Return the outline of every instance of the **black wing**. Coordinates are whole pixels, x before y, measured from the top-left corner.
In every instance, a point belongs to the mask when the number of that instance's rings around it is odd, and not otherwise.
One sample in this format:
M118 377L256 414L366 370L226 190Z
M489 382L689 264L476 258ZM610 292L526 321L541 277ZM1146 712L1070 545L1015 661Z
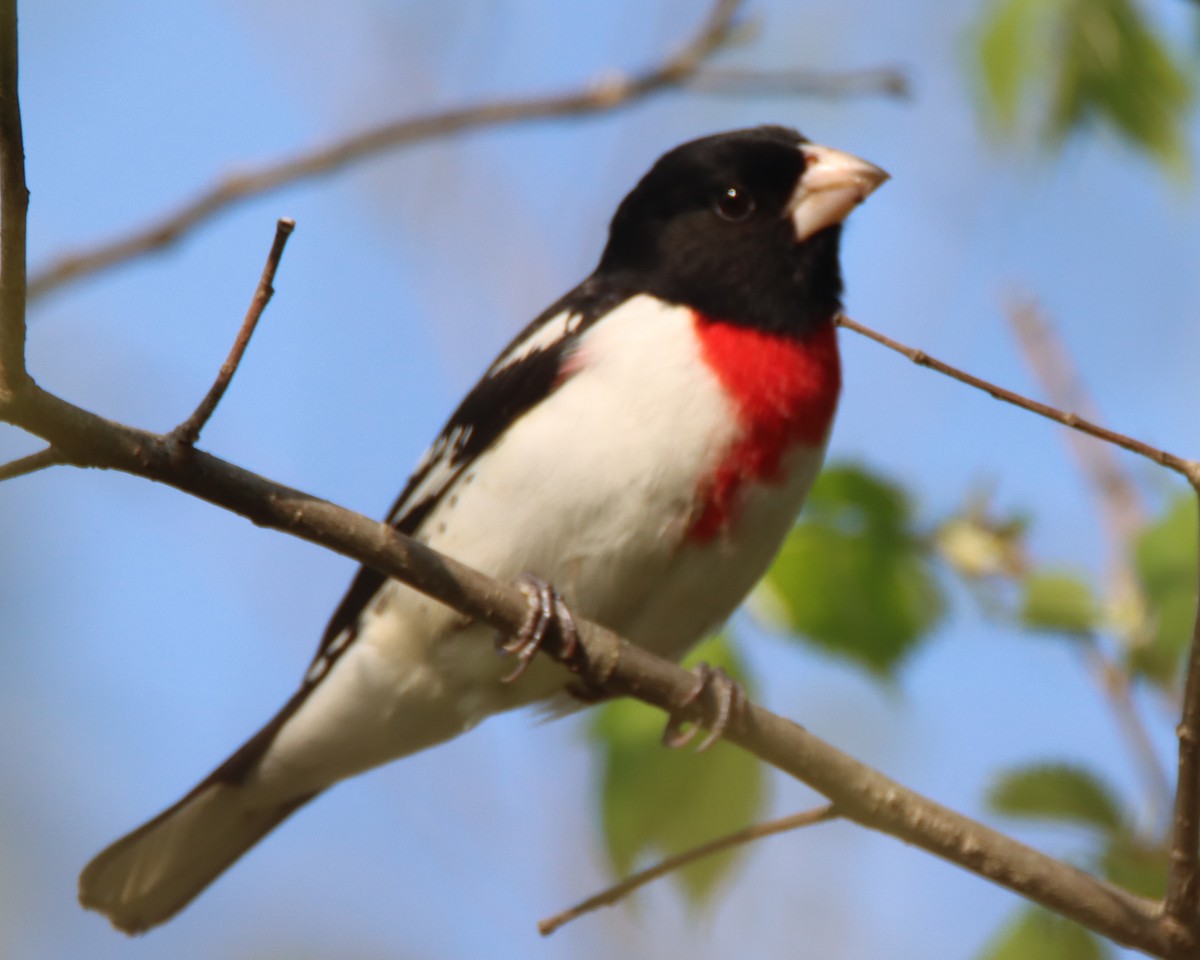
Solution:
M633 291L619 292L618 286L592 277L538 316L502 352L455 411L417 467L388 514L388 522L404 535L417 536L424 522L455 482L513 423L552 393L558 384L563 361L583 331L631 296ZM347 630L353 634L362 611L387 578L369 567L361 567L327 625L313 667L329 651L336 655L350 640L337 641Z
M617 294L612 283L600 283L594 276L549 308L521 332L501 354L458 407L431 448L426 453L388 514L388 520L401 534L418 536L423 523L456 481L516 420L556 389L563 360L584 330L628 298L633 291ZM388 578L371 568L361 567L325 629L320 646L298 691L268 723L192 792L198 792L215 780L239 783L250 771L284 725L357 637L361 614Z

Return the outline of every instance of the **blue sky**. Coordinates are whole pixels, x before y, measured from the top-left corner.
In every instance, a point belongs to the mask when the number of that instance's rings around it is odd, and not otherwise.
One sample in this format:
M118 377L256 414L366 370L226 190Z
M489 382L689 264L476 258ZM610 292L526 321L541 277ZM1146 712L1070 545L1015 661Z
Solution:
M1026 290L1046 305L1109 424L1184 455L1200 450L1194 366L1200 350L1197 198L1104 136L1072 144L1056 162L1013 149L981 130L966 66L976 3L751 3L759 34L723 61L764 68L902 65L913 75L912 100L731 99L669 94L610 117L488 131L381 157L334 178L256 199L171 251L46 298L30 314L30 367L42 385L107 416L156 430L182 420L206 389L241 319L279 215L298 220L265 321L202 444L226 459L372 515L380 515L455 401L514 331L593 268L615 203L660 153L690 136L771 120L883 165L895 178L855 214L844 245L848 311L862 321L1017 390L1036 392L1002 316L1005 295ZM595 773L578 720L538 725L525 715L501 717L457 742L341 786L287 824L173 923L132 942L74 904L75 873L99 848L176 798L264 721L293 689L353 568L347 561L135 478L62 469L0 485L0 626L8 640L0 684L0 858L0 953L14 957L568 957L653 956L970 957L1018 904L1011 895L884 837L839 824L760 844L710 910L691 914L668 885L540 941L534 923L607 882L595 828ZM492 96L542 92L650 62L692 30L701 4L498 2L109 2L101 6L49 0L22 5L22 89L31 198L31 262L139 223L236 166L281 156L378 120ZM975 815L994 770L1043 757L1089 761L1114 783L1133 790L1136 777L1099 695L1071 650L986 623L963 595L938 633L885 688L843 665L747 629L746 650L766 704L924 793ZM869 463L908 484L925 519L947 515L978 485L992 484L999 505L1033 514L1032 551L1048 563L1099 573L1105 544L1059 431L844 333L846 389L830 456ZM813 801L804 787L779 779L772 808L783 814ZM1020 835L1060 854L1084 849L1072 834L1027 830ZM1152 495L1174 488L1165 474L1127 460ZM35 444L0 430L0 455L19 456ZM1184 38L1191 11L1179 3L1166 26Z

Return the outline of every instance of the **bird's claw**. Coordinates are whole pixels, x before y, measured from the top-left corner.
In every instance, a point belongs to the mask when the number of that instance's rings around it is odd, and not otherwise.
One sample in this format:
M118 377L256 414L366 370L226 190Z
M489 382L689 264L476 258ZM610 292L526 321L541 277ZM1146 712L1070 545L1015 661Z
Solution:
M704 752L723 735L735 711L740 710L744 705L746 698L743 688L721 668L713 668L707 663L700 663L695 670L696 683L680 705L683 709L696 702L708 687L712 686L717 706L716 714L709 725L709 733L697 748L697 752ZM699 725L693 724L685 729L683 718L672 713L662 734L662 743L669 748L680 748L691 742L699 729Z
M498 650L502 653L516 656L518 663L512 672L502 678L502 683L512 683L522 676L552 630L557 631L560 645L559 659L570 668L580 652L579 632L573 616L559 594L546 580L524 573L517 581L517 585L526 596L529 606L527 618L521 629L515 636L497 641Z

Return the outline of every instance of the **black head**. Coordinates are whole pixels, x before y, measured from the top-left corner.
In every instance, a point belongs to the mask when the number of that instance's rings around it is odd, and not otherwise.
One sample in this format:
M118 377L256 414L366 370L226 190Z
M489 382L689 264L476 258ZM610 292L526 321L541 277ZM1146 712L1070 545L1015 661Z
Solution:
M610 227L609 240L596 273L616 283L690 307L710 317L778 332L803 332L839 311L842 287L838 255L841 221L887 175L861 160L810 143L796 131L775 125L715 135L686 143L665 154L620 205Z

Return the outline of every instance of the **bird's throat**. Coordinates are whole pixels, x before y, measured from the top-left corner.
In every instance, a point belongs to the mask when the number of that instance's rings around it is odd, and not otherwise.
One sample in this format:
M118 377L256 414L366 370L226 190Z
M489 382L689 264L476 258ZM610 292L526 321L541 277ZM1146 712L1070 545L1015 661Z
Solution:
M698 491L699 507L688 535L695 540L707 542L732 525L749 490L755 484L785 484L787 455L797 447L820 447L827 437L836 408L841 378L835 324L824 322L800 338L770 333L696 314L695 328L703 358L734 405L740 433L723 455L719 465Z

